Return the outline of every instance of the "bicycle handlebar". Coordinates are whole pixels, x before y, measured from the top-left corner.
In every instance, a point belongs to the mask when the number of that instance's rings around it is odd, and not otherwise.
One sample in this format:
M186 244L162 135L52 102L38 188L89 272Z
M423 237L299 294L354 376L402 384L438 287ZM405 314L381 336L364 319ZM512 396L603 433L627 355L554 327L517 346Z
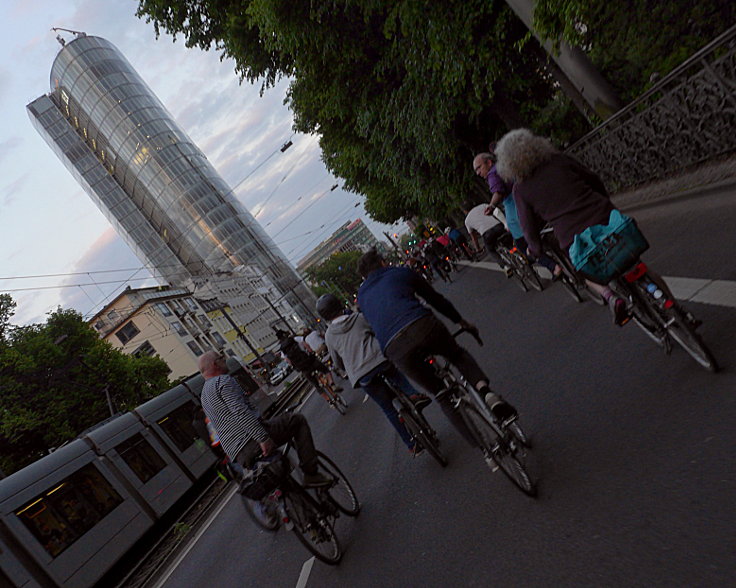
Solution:
M452 333L452 337L456 339L459 335L465 332L469 333L475 339L479 346L483 346L484 344L476 327L474 330L468 329L463 327L456 331L456 332Z

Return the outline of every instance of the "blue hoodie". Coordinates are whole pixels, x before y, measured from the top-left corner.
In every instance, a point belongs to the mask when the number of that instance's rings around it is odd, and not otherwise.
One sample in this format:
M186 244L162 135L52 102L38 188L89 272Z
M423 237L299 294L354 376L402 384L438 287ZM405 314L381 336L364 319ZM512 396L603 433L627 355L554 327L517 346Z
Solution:
M421 303L417 295L456 324L463 319L450 301L433 289L431 285L411 269L404 267L384 267L370 273L358 290L358 303L362 312L373 329L383 351L397 334L409 325L426 316L431 315L432 311Z

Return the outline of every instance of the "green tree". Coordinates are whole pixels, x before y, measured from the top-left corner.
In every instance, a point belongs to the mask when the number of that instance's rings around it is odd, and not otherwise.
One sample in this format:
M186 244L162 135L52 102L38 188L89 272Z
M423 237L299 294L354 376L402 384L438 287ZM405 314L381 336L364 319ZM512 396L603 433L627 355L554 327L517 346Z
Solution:
M15 312L16 303L9 294L0 294L0 345L2 345L5 339L10 326L10 320Z
M161 359L148 357L139 358L122 354L100 338L76 311L59 309L49 314L46 323L13 328L8 331L5 344L0 347L0 468L7 474L34 461L52 449L70 440L91 426L110 416L107 399L117 411L129 410L168 388L168 367Z
M357 270L357 263L362 254L360 251L337 252L319 266L308 268L306 272L311 282L315 284L315 292L319 295L326 293L331 293L343 299L347 302L352 302L351 298L357 291L362 279Z
M448 0L444 2L347 0L341 3L316 3L263 0L140 0L138 14L160 28L185 37L187 46L215 48L235 61L237 71L245 80L262 82L264 90L284 75L292 78L287 100L294 114L296 131L319 133L324 162L330 171L344 179L344 188L366 195L366 208L373 219L389 222L415 215L441 219L472 191L485 189L471 171L472 157L510 127L530 123L557 93L538 51L517 48L527 31L501 0Z

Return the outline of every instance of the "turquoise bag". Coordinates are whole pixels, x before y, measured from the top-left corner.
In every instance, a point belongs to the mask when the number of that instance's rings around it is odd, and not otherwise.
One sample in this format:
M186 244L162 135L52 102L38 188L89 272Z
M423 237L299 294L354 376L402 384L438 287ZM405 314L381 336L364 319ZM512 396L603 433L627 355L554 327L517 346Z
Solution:
M614 209L610 214L608 225L593 225L574 237L573 243L569 249L569 256L575 268L584 276L594 282L601 284L606 284L615 278L621 275L637 262L641 254L649 248L648 243L633 219Z

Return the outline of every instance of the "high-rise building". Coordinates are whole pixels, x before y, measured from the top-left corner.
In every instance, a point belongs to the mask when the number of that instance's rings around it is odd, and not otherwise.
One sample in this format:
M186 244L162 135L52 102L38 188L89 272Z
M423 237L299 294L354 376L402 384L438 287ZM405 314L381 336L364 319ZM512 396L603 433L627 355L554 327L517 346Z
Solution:
M314 298L276 245L234 196L230 188L120 52L105 39L76 32L74 40L64 43L52 66L49 93L26 105L34 126L134 252L160 282L190 289L200 298L217 297L239 315L239 323L250 325L256 348L274 341L271 326L280 320L291 321L296 328L313 317Z
M368 227L359 218L354 221L348 221L298 262L297 267L298 271L304 271L309 268L319 265L327 260L335 253L353 251L367 251L373 247L382 252L386 251L383 243L379 242Z

